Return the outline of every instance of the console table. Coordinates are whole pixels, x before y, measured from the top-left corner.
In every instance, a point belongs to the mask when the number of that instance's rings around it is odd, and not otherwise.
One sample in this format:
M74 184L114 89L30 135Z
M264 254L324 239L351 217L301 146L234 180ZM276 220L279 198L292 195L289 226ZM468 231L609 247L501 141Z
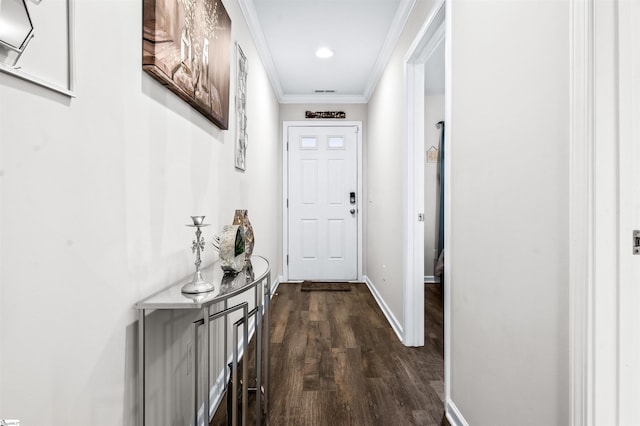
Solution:
M138 363L139 367L138 390L138 399L139 403L138 420L139 426L145 426L145 318L148 311L163 309L178 310L185 309L201 311L202 317L192 323L194 342L194 370L193 379L194 401L193 425L197 425L198 406L198 352L197 335L198 327L204 327L202 343L205 349L204 373L207 383L204 404L205 424L209 424L209 404L211 344L210 339L210 322L220 318L224 319L224 351L224 359L228 357L227 345L228 337L228 315L237 311L242 311L242 318L233 324L233 360L232 364L233 394L226 397L232 397L232 407L231 420L233 426L238 425L238 394L237 390L238 376L237 372L238 360L238 328L243 327L242 349L245 356L247 351L249 318L255 315L256 357L256 425L262 425L261 397L264 391L264 413L268 416L269 388L269 306L271 289L269 261L260 256L252 256L243 270L236 274L224 274L218 262L202 270L205 280L214 284L214 291L198 294L182 294L181 289L184 284L190 281L191 277L158 292L138 302L134 305L138 312ZM243 362L242 381L242 425L246 425L248 414L248 362ZM230 307L228 302L230 298L246 292L254 289L254 307L250 312L248 302L243 302ZM222 302L223 308L216 311L213 306ZM266 334L262 332L263 320L266 327ZM227 381L227 371L225 370L225 386ZM263 369L263 359L267 360Z

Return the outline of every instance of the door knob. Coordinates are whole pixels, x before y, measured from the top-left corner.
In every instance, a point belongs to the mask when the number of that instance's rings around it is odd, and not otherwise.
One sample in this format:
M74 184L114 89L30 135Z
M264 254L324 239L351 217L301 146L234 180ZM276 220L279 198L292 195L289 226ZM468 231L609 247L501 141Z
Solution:
M355 214L356 210L354 209L350 209L350 213L353 214Z

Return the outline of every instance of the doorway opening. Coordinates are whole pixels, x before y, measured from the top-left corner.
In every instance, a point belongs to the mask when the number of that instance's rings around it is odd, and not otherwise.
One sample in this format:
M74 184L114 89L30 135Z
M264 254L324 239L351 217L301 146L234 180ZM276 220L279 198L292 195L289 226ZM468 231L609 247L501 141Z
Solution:
M441 256L442 252L450 254L450 190L451 160L450 156L451 124L451 59L450 2L438 0L405 56L406 104L405 172L404 181L405 193L404 220L403 311L403 343L408 346L425 346L425 295L433 292L432 286L425 294L426 283L440 283L444 316L444 395L445 405L449 398L449 374L450 274L451 256Z
M406 191L404 211L405 217L404 278L403 282L404 296L404 343L408 346L424 346L424 279L435 281L435 259L439 258L436 236L442 227L440 217L440 177L446 184L449 171L447 156L443 165L439 157L443 150L440 141L441 128L434 126L443 120L448 125L448 95L446 74L448 57L447 53L445 13L445 1L441 0L435 7L416 37L405 58L406 100L407 105L405 151L405 174L404 178ZM445 234L448 223L446 216L448 210L446 205L447 199L445 189L443 222ZM444 150L447 151L448 134L445 134ZM444 165L444 176L437 177L443 173L438 166ZM427 263L432 263L425 268L425 245ZM425 231L429 236L429 242L425 237Z

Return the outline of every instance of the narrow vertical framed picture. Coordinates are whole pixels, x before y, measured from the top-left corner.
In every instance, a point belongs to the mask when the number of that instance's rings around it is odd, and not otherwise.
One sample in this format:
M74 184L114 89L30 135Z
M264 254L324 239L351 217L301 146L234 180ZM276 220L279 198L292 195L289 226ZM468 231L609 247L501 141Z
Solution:
M246 170L246 152L248 144L247 126L246 103L247 89L246 91L248 67L247 59L239 44L236 41L236 129L235 152L235 168L244 171Z

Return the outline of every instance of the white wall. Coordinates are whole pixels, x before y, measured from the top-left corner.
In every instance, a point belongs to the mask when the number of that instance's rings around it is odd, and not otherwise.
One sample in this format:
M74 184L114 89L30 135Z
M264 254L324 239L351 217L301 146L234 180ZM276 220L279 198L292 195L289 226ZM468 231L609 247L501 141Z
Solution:
M470 425L568 425L568 333L569 117L569 3L561 0L508 2L463 0L452 2L452 116L448 128L451 139L451 227L449 284L451 289L451 398Z
M569 110L569 3L559 0L514 2L463 0L450 3L452 40L452 116L447 128L451 139L451 226L449 283L451 291L450 397L468 423L474 425L559 425L568 423L568 338ZM367 274L396 318L402 321L402 151L404 100L403 57L433 3L418 1L403 35L371 99L368 110L369 237ZM544 22L545 32L538 31L540 22Z
M405 101L404 96L404 67L403 58L435 1L418 0L394 51L370 100L367 113L368 125L367 162L365 166L367 175L367 219L365 231L368 241L367 245L366 274L386 304L392 314L401 326L403 318L402 282L403 224L402 220L403 198L402 174L404 161L403 150Z
M280 255L279 176L272 172L279 162L279 108L236 1L224 1L232 21L232 40L238 40L249 60L248 107L250 145L248 149L246 174L234 170L234 103L231 99L230 131L221 131L141 70L141 7L139 1L76 1L75 15L77 98L70 99L0 73L0 356L0 418L20 418L23 425L135 425L136 329L134 302L193 273L192 230L184 226L192 214L204 214L211 225L204 234L208 241L215 230L232 221L234 208L247 208L256 234L255 253L264 255L271 263L274 278L279 273ZM172 362L183 362L186 354L179 330L171 331L150 319L151 327L163 330L148 337L177 345L177 359L162 359L150 348L149 358L174 372L168 383L177 383L183 364L172 369ZM164 404L171 395L152 392L150 416L167 424L183 424L182 406L165 418ZM205 264L215 260L210 245L205 252ZM236 89L232 77L231 94Z
M427 157L426 152L432 146L439 150L439 148L441 130L434 125L440 121L444 121L445 103L444 95L427 95L425 99L425 167L424 173L425 177L424 188L425 192L424 211L425 216L424 257L424 274L426 278L434 275L434 267L439 254L437 251L438 246L440 196L439 162L427 162Z

